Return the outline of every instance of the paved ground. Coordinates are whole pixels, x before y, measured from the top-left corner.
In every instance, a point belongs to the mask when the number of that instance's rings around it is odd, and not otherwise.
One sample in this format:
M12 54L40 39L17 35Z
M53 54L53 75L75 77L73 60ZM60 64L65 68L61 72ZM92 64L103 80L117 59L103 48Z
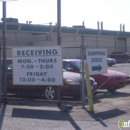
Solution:
M119 130L118 124L123 118L126 122L130 120L130 86L126 87L121 89L116 92L115 94L111 95L100 96L96 98L94 98L94 113L90 113L88 104L86 103L85 108L82 108L82 105L77 103L69 104L73 105L73 109L69 112L63 112L59 110L55 103L42 102L22 101L8 100L8 104L3 104L1 108L0 123L0 130L68 130L106 130L104 129L111 130ZM126 128L122 128L122 130L125 129L125 130L130 129L130 127Z
M102 98L94 99L94 109L95 113L89 113L89 108L86 102L85 109L81 107L83 106L73 103L73 109L69 112L61 112L57 106L56 107L56 103L41 102L21 101L14 101L8 100L8 103L2 105L0 120L0 129L3 130L67 130L65 129L72 130L98 130L98 129L102 130L106 129L110 130L111 129L118 130L118 121L124 118L126 122L130 120L130 92L129 85L128 87L121 89L116 93L113 95L109 95L104 98ZM126 129L130 129L130 126L129 128Z

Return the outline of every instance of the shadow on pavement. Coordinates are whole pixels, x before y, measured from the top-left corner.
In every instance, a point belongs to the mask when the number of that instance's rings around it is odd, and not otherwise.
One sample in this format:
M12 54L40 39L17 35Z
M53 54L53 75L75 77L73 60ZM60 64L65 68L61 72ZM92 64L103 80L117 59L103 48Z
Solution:
M65 120L70 122L74 128L74 129L78 130L82 130L81 129L74 121L69 114L70 113L65 112L50 110L43 110L25 109L17 108L13 108L12 115L12 117L25 118L37 119L54 120L58 120L63 121Z
M129 92L125 90L125 92L123 91L119 91L117 90L116 92L112 93L108 92L104 90L103 92L103 90L99 90L97 94L98 95L100 96L95 96L96 98L95 99L107 98L111 98L124 97L130 97L130 93Z
M1 130L1 129L3 122L5 112L6 106L6 104L2 104L1 108L0 119L0 130Z
M89 113L90 116L94 119L96 120L94 121L97 121L101 123L104 127L107 127L107 125L103 122L101 118L100 118L94 113L89 112L86 108L84 108L87 113Z
M111 96L111 98L124 97L129 97L130 95L130 93L122 92L116 91L115 93L111 94L112 95L108 97L110 98Z
M104 120L118 116L119 116L126 113L127 112L117 109L119 108L110 110L97 113L90 113L85 107L85 109L89 114L92 118L93 116L93 120L94 118L96 122L97 121L101 123L104 127L109 127L104 123L103 119Z
M93 117L97 117L103 120L111 118L118 116L119 116L126 113L125 111L120 110L117 108L115 109L110 110L97 113L93 115Z

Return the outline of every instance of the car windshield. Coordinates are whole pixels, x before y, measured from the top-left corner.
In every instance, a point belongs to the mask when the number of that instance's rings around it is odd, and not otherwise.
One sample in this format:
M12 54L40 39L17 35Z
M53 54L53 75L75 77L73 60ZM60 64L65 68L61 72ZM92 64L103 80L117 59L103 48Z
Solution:
M63 72L66 72L65 68L64 70L63 68Z
M6 62L7 67L6 70L7 75L8 74L12 74L13 71L11 70L13 70L12 61L11 59L7 59ZM1 60L1 61L2 73L3 71L3 60Z
M72 63L76 68L80 69L81 72L82 70L82 61L78 60L80 61L72 61Z

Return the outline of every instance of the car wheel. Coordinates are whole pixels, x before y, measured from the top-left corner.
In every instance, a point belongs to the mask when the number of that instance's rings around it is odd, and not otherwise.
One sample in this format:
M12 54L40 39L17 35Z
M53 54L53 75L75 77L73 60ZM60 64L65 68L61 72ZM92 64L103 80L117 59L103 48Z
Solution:
M56 95L57 90L56 92L56 87L52 86L48 86L45 88L44 95L47 100L53 100L57 98L57 93Z
M113 87L112 87L108 89L107 90L111 93L115 93L116 90L118 90Z

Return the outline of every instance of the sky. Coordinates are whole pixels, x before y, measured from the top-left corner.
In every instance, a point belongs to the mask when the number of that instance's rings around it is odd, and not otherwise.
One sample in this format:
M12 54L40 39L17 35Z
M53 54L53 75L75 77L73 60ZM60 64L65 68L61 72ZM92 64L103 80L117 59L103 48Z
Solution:
M65 26L69 27L76 26L74 25L82 26L83 22L86 28L97 29L97 23L99 20L99 23L103 22L103 29L106 30L112 30L119 31L120 29L120 24L125 25L125 30L126 32L130 32L130 0L61 0L61 26ZM18 0L16 1L10 1L6 2L6 17L9 18L9 17L18 18L20 24L21 23L26 23L26 21L32 21L32 24L40 24L49 25L50 21L54 26L57 22L57 0ZM2 5L2 1L0 0L0 13L0 18L2 18L3 13L2 11L3 7Z

